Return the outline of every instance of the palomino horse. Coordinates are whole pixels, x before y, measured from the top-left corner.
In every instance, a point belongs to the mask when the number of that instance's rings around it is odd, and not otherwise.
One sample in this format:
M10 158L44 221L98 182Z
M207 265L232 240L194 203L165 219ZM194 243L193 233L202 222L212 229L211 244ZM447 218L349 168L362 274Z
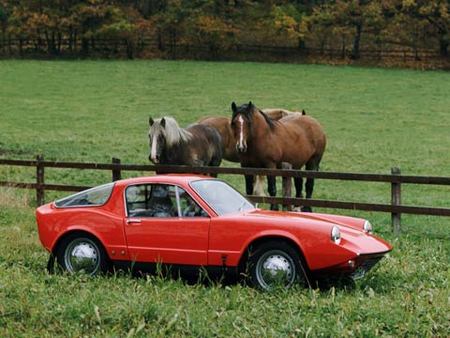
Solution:
M206 125L198 124L189 125L186 129L180 128L176 120L170 117L165 117L153 120L150 116L149 121L149 133L148 131L150 151L149 160L156 164L172 164L196 166L219 166L222 159L222 144L220 135L217 130Z
M198 123L207 125L215 128L221 136L223 147L223 158L232 162L240 162L240 158L236 146L237 143L231 127L231 119L226 117L218 116L216 117L206 117L198 121ZM277 108L270 109L262 109L272 120L278 120L292 114L298 114L298 112L293 112L285 109ZM255 195L264 195L263 176L256 176L253 193ZM304 110L301 114L305 114Z
M238 107L232 102L232 119L231 126L233 130L234 136L237 141L236 146L240 156L241 166L248 167L281 168L283 161L291 164L294 169L300 169L305 165L307 170L318 170L321 159L325 150L326 142L326 136L319 122L311 117L300 114L289 115L278 121L274 121L250 102ZM268 191L271 197L276 195L276 178L268 175ZM311 198L314 184L314 178L307 178L305 186L306 198ZM295 178L296 197L302 197L302 178ZM250 177L246 177L246 188L247 194L253 193L253 181ZM310 207L304 207L303 210L310 211Z

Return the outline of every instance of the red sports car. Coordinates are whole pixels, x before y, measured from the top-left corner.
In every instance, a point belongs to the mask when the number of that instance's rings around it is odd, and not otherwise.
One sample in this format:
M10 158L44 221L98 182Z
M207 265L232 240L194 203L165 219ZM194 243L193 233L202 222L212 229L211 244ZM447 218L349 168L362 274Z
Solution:
M262 289L270 289L276 284L288 287L299 281L305 282L323 276L349 276L353 278L361 277L387 253L393 248L389 243L373 235L370 223L362 219L341 216L312 213L267 211L258 209L228 184L220 180L198 175L157 175L123 180L99 186L39 207L36 212L40 240L45 248L55 257L59 265L70 273L82 272L92 275L108 271L111 267L129 265L134 269L154 266L159 263L186 269L204 267L210 272L229 273L246 276L251 284Z

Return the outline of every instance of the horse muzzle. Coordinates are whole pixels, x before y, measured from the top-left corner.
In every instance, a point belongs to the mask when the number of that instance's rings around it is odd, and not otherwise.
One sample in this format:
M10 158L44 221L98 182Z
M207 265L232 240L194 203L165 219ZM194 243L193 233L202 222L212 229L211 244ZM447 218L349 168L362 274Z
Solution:
M158 164L160 161L159 156L152 157L151 155L147 158L149 158L149 160L155 164Z
M245 153L247 150L247 145L245 144L238 144L240 143L236 144L236 149L238 153Z

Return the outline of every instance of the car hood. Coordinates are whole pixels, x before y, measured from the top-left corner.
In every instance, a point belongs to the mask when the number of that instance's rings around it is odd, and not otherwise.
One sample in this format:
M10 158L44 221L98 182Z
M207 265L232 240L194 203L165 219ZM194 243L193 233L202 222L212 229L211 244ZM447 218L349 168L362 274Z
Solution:
M325 234L328 243L332 226L338 225L341 231L342 239L339 247L344 248L353 252L358 255L363 254L384 253L392 250L392 246L384 240L374 235L368 234L362 230L365 219L334 215L299 212L280 212L255 209L243 214L244 217L248 217L256 221L261 220L271 224L275 224L280 227L295 228L302 232L307 231L311 234L316 233L313 236L303 237L302 242L312 247L316 246L322 237L316 234Z
M295 223L299 221L303 222L314 221L323 223L327 223L330 225L336 225L354 230L363 231L363 225L365 221L364 219L345 216L324 214L317 213L301 212L292 212L282 211L284 212L255 209L251 211L244 214L244 216L258 217L262 217L266 218L275 219L286 222L286 220L290 220Z

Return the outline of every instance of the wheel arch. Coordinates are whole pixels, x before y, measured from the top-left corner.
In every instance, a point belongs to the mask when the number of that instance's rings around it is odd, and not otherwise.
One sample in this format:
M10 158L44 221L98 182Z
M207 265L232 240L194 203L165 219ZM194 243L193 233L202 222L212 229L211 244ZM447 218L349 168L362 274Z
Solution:
M102 246L106 253L109 259L109 256L106 250L106 248L103 241L102 240L101 236L91 231L89 231L83 228L71 228L73 229L69 229L63 233L57 238L52 246L51 251L52 254L55 255L61 244L66 238L73 235L74 234L78 234L87 236L93 238L98 241L98 243Z
M243 270L248 259L249 253L251 250L259 246L264 243L272 241L276 241L283 242L293 247L298 253L303 264L305 268L309 270L309 266L307 263L305 254L299 241L290 234L280 233L267 233L265 234L261 234L258 236L256 236L247 242L242 251L239 260L238 267L239 271Z

